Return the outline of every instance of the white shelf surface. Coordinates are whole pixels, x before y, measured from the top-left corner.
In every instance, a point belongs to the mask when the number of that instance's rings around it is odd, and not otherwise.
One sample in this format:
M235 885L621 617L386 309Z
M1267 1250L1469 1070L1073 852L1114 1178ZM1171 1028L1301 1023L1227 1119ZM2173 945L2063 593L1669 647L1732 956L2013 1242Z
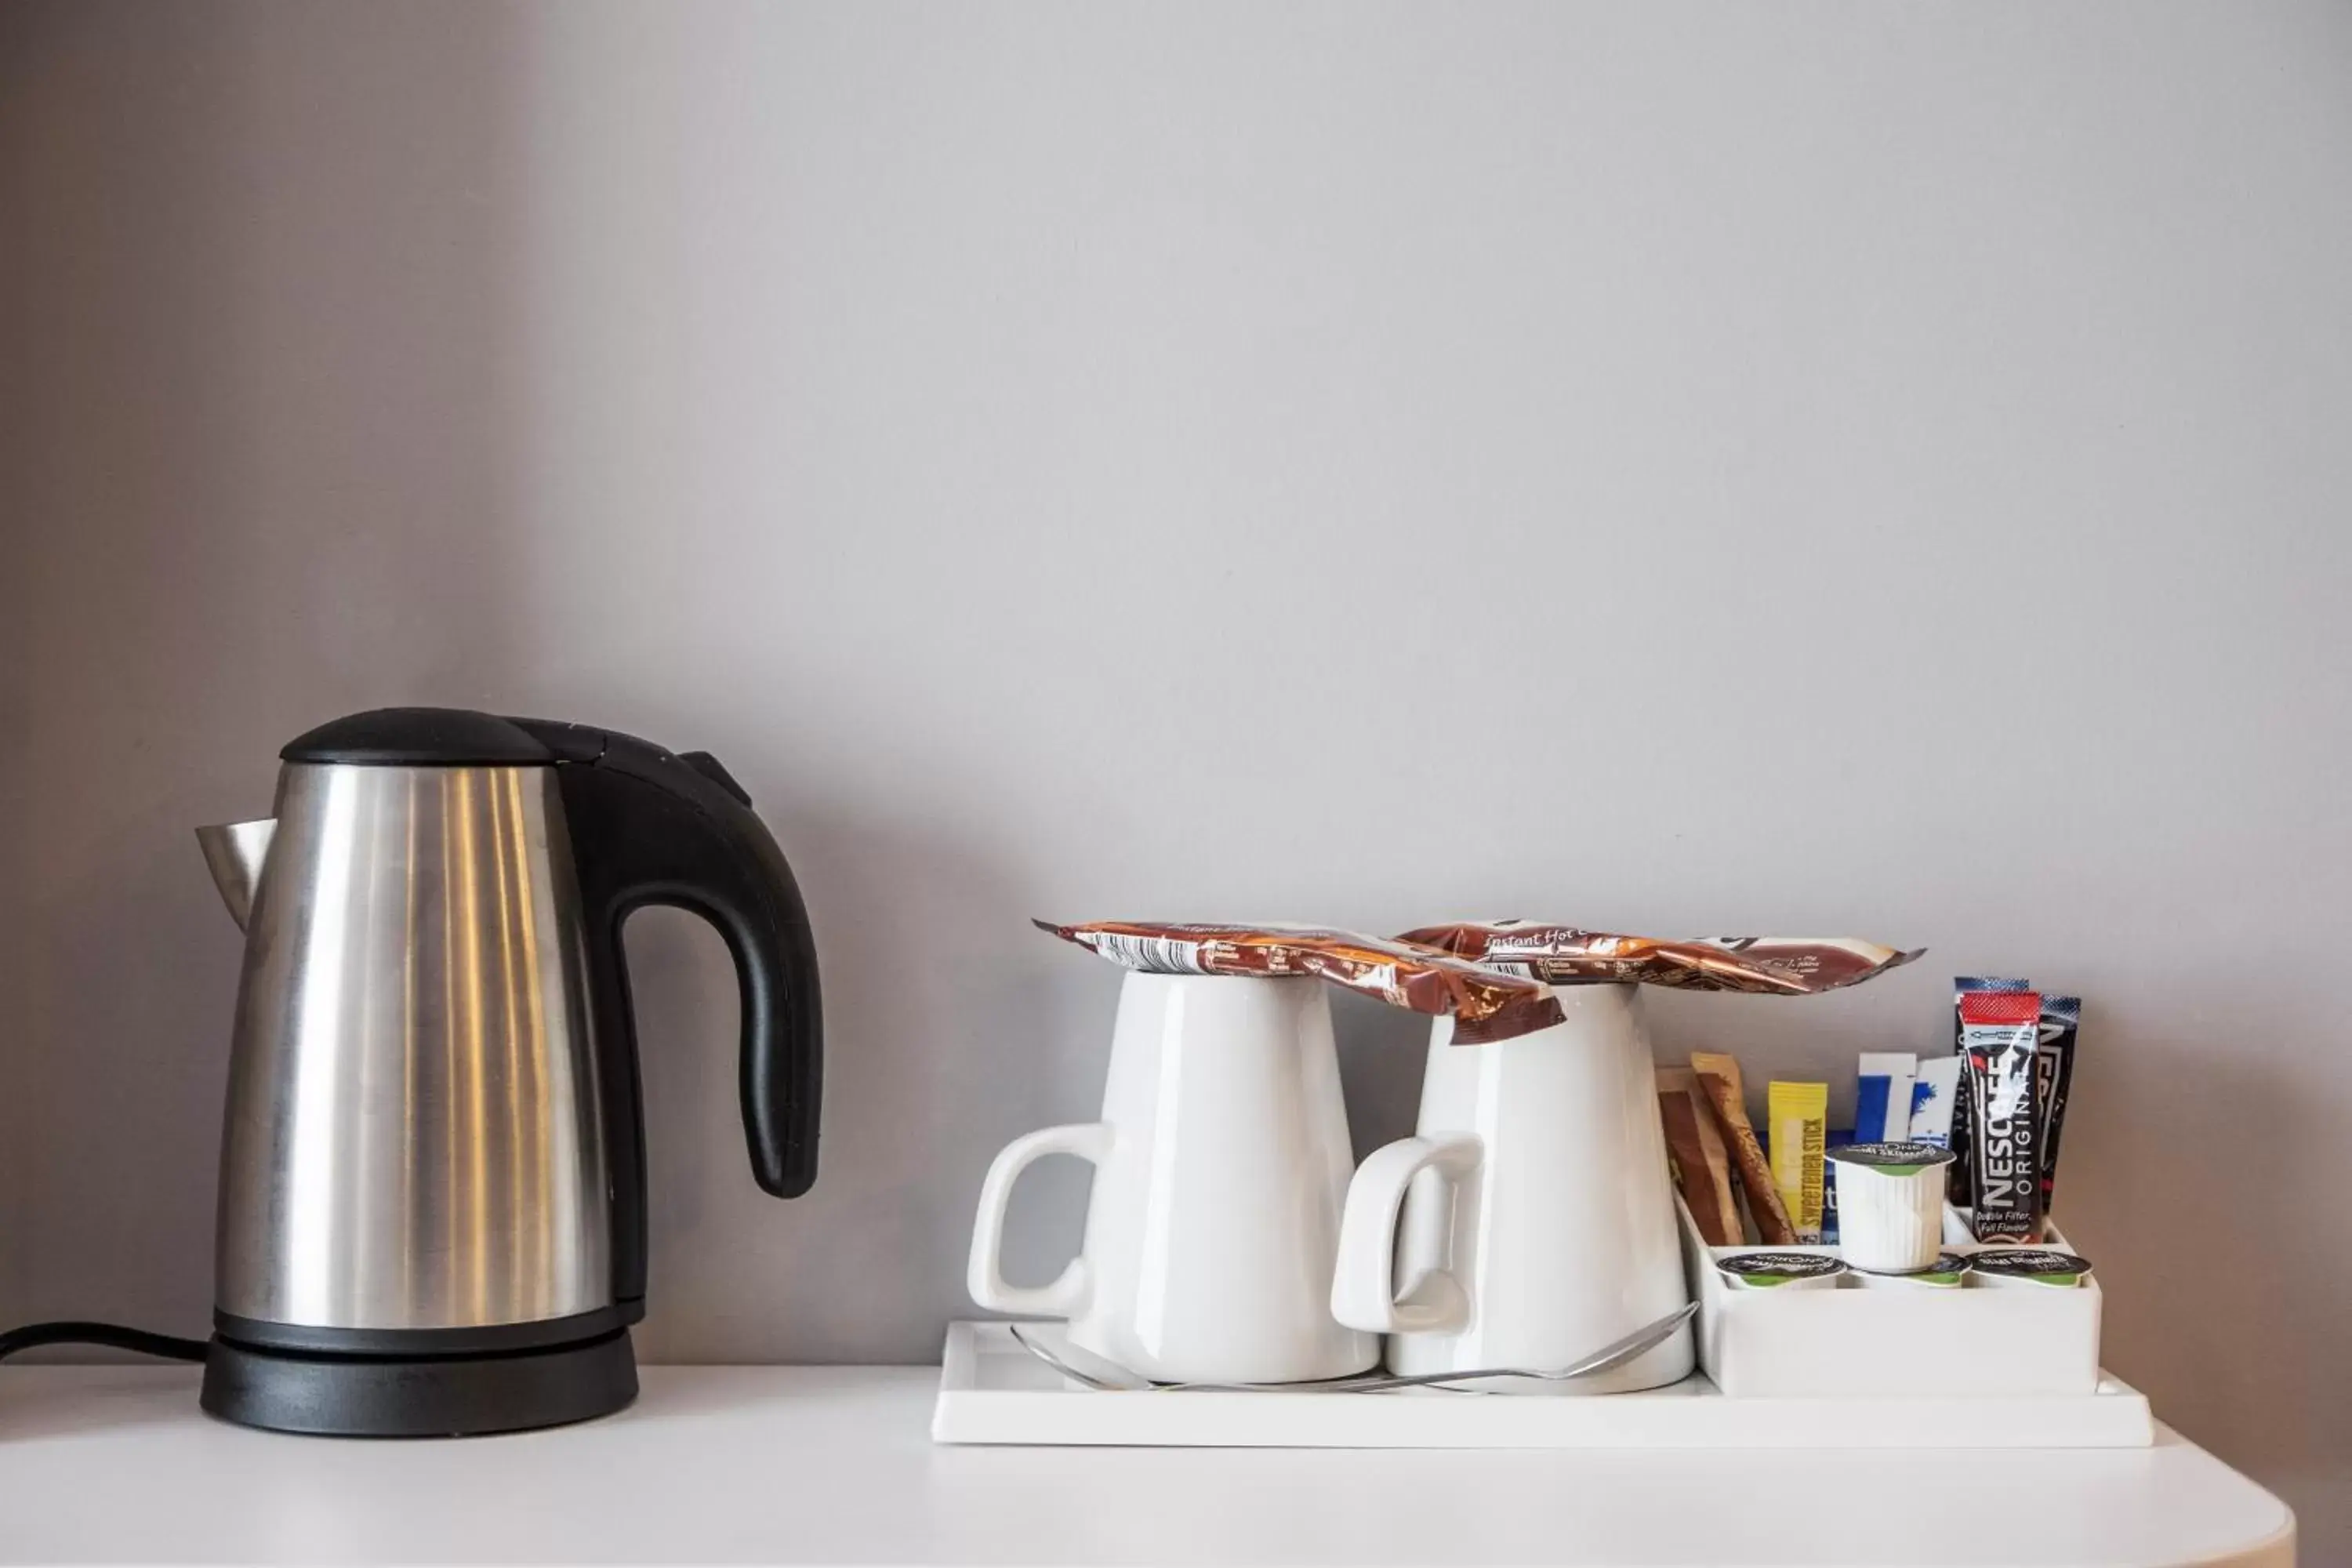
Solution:
M269 1436L217 1424L197 1412L191 1367L0 1367L0 1563L956 1564L2292 1564L2292 1514L2270 1494L2165 1428L2150 1448L2018 1451L1626 1450L1500 1451L956 1447L933 1445L929 1434L938 1368L646 1368L640 1402L614 1418L552 1431L463 1441L368 1442ZM1969 1495L1989 1500L1972 1522L1959 1512Z

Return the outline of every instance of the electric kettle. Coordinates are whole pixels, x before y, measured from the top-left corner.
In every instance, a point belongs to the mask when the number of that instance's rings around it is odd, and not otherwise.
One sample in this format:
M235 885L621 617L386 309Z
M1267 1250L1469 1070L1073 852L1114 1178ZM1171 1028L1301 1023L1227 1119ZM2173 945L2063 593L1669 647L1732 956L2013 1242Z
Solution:
M647 1268L646 1162L637 1051L620 933L629 913L651 902L683 907L712 921L726 941L740 982L740 1106L755 1180L779 1198L805 1193L815 1177L822 1056L818 984L810 931L790 868L741 788L715 759L591 727L451 710L388 709L337 719L284 747L273 818L198 831L216 883L247 937L229 1070L217 1218L215 1336L206 1357L201 1405L225 1419L278 1430L368 1436L457 1435L556 1425L620 1409L637 1391L628 1326L643 1317Z

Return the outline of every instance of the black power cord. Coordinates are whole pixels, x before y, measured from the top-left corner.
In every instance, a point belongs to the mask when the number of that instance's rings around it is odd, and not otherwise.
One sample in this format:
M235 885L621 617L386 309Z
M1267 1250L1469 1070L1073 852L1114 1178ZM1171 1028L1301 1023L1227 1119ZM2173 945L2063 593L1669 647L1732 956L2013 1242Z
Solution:
M36 1347L62 1343L89 1344L173 1360L202 1363L207 1357L207 1342L179 1338L121 1326L89 1321L67 1321L32 1324L0 1332L0 1360Z

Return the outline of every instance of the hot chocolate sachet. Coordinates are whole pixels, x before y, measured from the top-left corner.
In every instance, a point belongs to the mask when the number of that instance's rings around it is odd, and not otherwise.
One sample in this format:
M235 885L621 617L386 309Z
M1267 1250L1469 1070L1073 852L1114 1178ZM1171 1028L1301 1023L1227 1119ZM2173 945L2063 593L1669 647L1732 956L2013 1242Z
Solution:
M1455 1044L1469 1045L1514 1037L1562 1022L1561 1007L1549 986L1533 979L1493 970L1425 947L1333 929L1308 926L1113 921L1062 925L1036 920L1039 928L1130 970L1168 974L1318 978L1398 1007L1427 1015L1454 1016Z
M1668 940L1591 931L1572 926L1517 921L1438 924L1405 932L1398 941L1435 948L1501 971L1554 984L1636 983L1686 989L1764 994L1811 994L1862 983L1918 957L1925 950L1902 951L1851 938L1722 937L1695 940Z

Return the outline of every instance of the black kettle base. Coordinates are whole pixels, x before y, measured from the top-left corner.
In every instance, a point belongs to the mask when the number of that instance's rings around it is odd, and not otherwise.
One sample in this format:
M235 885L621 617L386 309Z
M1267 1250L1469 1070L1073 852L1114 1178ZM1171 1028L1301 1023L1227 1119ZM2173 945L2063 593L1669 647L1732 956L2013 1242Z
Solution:
M638 1387L630 1335L625 1327L592 1340L557 1346L473 1355L365 1356L264 1349L215 1336L205 1361L200 1404L205 1412L230 1422L268 1430L321 1436L394 1437L473 1436L550 1426L587 1420L624 1408L636 1397Z

